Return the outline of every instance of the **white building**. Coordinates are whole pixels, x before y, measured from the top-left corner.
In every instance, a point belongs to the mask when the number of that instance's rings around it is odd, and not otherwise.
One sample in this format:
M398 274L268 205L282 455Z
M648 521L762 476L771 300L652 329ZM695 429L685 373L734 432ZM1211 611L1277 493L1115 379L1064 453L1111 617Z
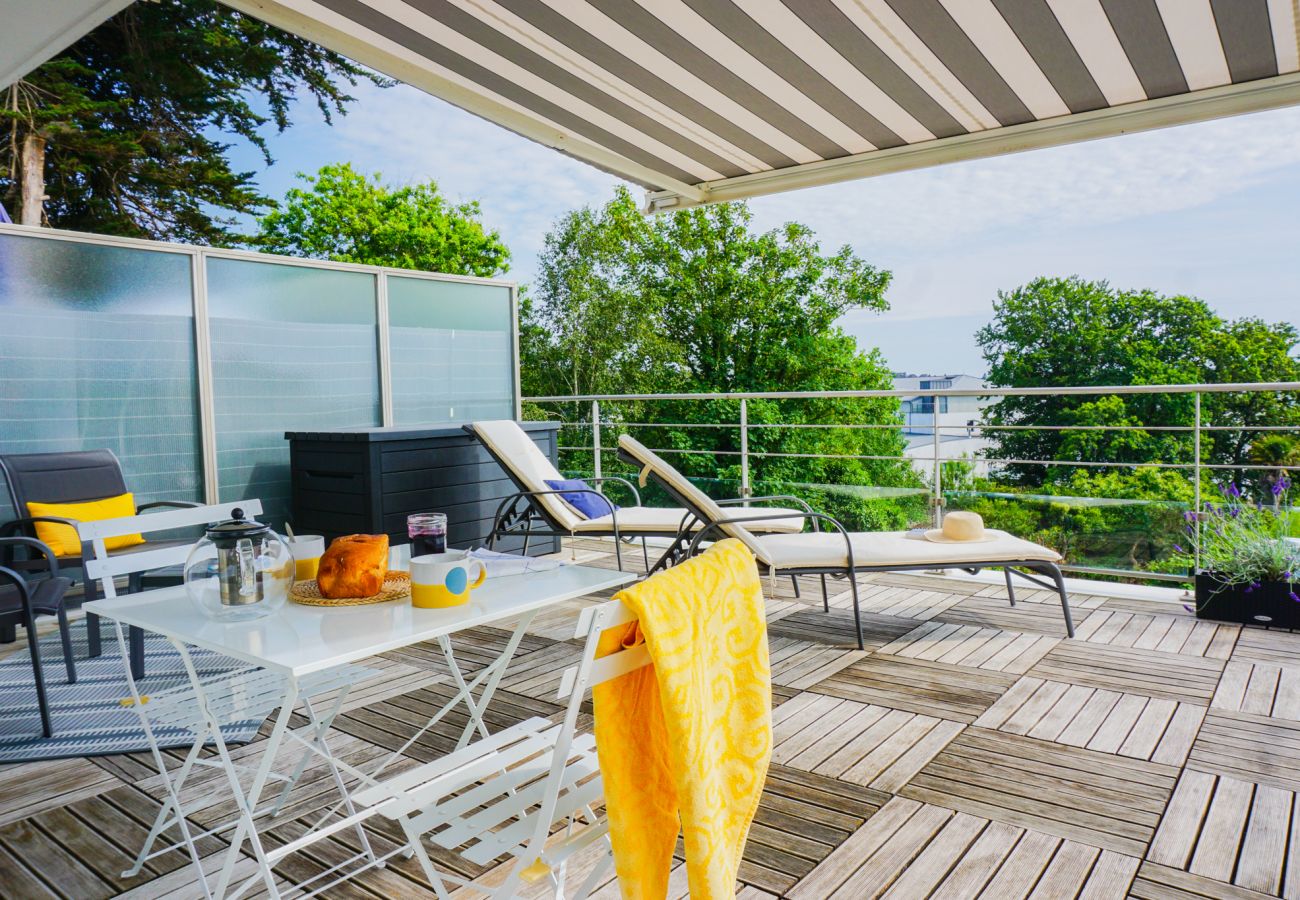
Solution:
M979 396L930 396L925 392L952 389L978 389L988 387L987 382L977 376L963 374L943 375L893 373L894 385L897 390L916 391L915 396L907 396L900 399L907 445L905 452L919 471L927 477L932 477L934 430L937 424L941 446L939 455L945 460L966 457L977 459L990 444L978 428L984 408L991 402L990 398ZM980 464L976 466L976 474L984 474L987 466Z

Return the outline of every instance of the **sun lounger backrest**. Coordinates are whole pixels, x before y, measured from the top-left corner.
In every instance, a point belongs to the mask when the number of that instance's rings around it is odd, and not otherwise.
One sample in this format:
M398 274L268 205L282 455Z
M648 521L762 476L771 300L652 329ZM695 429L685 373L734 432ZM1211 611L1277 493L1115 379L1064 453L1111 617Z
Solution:
M736 517L734 511L729 513L676 469L631 436L624 434L619 437L619 447L644 470L648 470L669 493L705 523L717 522ZM764 564L771 563L762 546L749 530L733 522L719 527L726 535L741 540Z
M472 424L473 433L512 475L517 484L527 491L551 491L546 480L558 480L564 478L548 458L517 422L510 420L478 421ZM557 495L551 494L533 498L563 529L570 530L584 519Z

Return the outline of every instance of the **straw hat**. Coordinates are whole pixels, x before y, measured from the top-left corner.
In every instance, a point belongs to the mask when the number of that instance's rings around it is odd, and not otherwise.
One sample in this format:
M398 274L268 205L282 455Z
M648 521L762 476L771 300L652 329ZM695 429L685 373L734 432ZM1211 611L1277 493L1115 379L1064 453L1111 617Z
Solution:
M940 543L975 543L992 541L997 538L986 533L982 517L977 513L966 511L954 511L943 517L942 529L932 529L925 532L924 537L928 540Z

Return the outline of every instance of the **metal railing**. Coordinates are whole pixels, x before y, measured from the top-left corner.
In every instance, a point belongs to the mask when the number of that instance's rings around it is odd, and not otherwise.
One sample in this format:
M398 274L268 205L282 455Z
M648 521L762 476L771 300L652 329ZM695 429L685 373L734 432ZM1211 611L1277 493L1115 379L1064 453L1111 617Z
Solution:
M752 473L754 460L788 458L872 460L927 464L934 526L941 525L944 505L944 462L975 463L994 471L1001 466L1068 466L1099 469L1149 468L1186 471L1192 488L1192 510L1203 511L1202 483L1206 474L1217 471L1252 472L1300 471L1300 466L1209 462L1204 459L1203 436L1220 432L1297 433L1295 426L1220 424L1204 421L1202 399L1207 394L1293 393L1300 397L1300 382L1255 383L1038 387L1024 388L951 388L919 390L801 391L557 395L524 398L524 403L576 408L573 418L557 417L570 426L590 428L590 445L560 445L560 451L592 453L593 475L602 476L602 456L615 448L604 444L603 429L614 428L630 432L639 428L678 429L738 429L738 450L652 448L658 453L739 458L741 497L753 496ZM962 424L939 423L940 398L963 397L993 400L1004 397L1145 395L1188 395L1192 395L1192 421L1185 425L994 425L978 419ZM953 431L986 436L1000 432L1031 431L1159 432L1191 436L1191 458L1188 462L1033 459L986 456L946 456L943 452L943 433ZM930 456L803 453L750 451L750 433L762 429L816 430L876 429L930 434ZM930 399L930 423L909 425L898 418L885 422L812 423L750 422L749 402L760 400L878 399ZM739 412L734 422L637 422L607 415L620 404L662 401L710 402L723 401L735 403ZM1188 576L1141 570L1067 564L1062 568L1076 573L1186 583Z

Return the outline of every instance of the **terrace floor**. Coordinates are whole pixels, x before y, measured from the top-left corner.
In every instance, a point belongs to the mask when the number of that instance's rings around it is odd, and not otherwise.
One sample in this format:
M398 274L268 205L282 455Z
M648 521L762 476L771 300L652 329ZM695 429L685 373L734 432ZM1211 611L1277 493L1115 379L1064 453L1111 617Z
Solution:
M1023 589L1018 608L1008 607L1003 589L930 577L875 575L861 579L869 650L854 650L846 583L832 582L832 613L823 613L813 577L805 579L803 600L795 600L788 578L768 595L775 735L773 765L740 872L740 898L794 897L1087 898L1300 897L1300 635L1200 622L1177 606L1078 595L1072 598L1079 637L1068 641L1054 595ZM146 753L0 767L0 894L6 897L187 897L198 893L181 853L158 858L136 879L121 878L159 806L162 787ZM451 691L435 650L418 647L377 658L386 676L362 687L337 723L336 753L356 764L399 746ZM553 700L560 672L575 659L574 604L539 619L507 675L489 716L497 726L560 710ZM432 896L413 861L396 860L328 896L371 898ZM331 797L317 772L272 831L272 842L291 839ZM298 881L356 852L351 832L286 862L278 871ZM460 641L457 658L469 669L486 664L507 634L484 628ZM464 720L450 719L411 748L412 760L428 760L447 750ZM203 803L203 784L194 784L193 820L201 826L231 812L226 802ZM565 552L588 564L613 565L606 548L588 542ZM501 875L443 855L441 863L486 885ZM399 834L373 818L376 849L392 847ZM686 897L685 872L677 868L672 897ZM205 849L214 855L223 845L209 837Z

